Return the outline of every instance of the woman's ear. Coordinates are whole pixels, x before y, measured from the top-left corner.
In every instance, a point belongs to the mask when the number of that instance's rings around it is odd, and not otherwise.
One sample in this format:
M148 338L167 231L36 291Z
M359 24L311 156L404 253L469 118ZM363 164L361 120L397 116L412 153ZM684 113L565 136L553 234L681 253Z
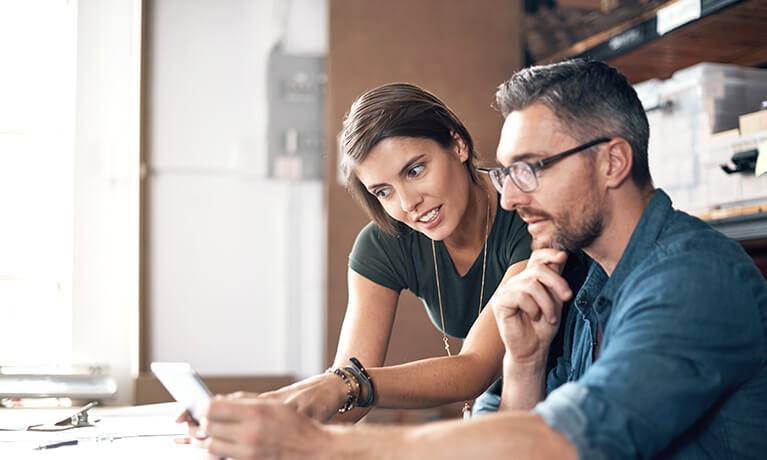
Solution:
M626 181L630 177L633 164L633 150L630 144L625 139L619 138L614 138L608 145L603 171L604 171L605 183L609 188L617 188Z
M469 152L468 147L464 139L454 131L451 131L451 135L453 139L453 149L462 163L466 162L469 157Z

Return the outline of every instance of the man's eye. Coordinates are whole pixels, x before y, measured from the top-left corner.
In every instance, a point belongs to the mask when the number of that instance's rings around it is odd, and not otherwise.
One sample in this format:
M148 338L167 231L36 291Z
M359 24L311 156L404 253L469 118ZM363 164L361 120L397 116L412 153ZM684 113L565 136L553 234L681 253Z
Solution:
M412 177L414 177L420 175L424 168L424 166L422 165L417 165L412 168L408 170L408 175Z

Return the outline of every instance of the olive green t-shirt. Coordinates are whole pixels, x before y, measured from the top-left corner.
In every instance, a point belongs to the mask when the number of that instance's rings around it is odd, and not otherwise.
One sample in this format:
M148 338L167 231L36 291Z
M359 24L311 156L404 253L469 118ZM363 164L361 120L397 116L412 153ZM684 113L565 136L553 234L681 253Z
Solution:
M412 230L401 236L393 236L383 231L372 221L359 233L350 254L349 267L361 276L397 292L407 288L423 301L433 324L441 330L440 316L431 240L420 232ZM479 298L481 286L483 255L482 251L464 277L457 274L443 242L436 240L435 245L446 332L450 336L464 338L478 316ZM482 305L488 302L510 265L530 257L531 238L524 223L515 211L504 210L499 206L488 237L485 282Z

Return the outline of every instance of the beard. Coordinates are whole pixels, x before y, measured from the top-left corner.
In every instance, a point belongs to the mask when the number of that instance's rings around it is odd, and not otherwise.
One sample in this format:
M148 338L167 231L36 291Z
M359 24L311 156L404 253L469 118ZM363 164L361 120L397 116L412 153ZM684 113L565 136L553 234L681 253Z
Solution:
M595 212L590 214L584 215L581 222L574 226L568 226L555 223L556 231L554 237L554 242L558 247L567 251L572 252L591 246L598 237L602 235L604 218L600 212Z
M569 252L574 252L592 245L596 239L602 235L604 224L604 216L596 202L592 200L584 200L584 204L576 212L568 212L556 219L549 214L541 211L519 208L519 216L533 216L548 220L554 225L555 230L553 235L549 238L538 236L533 236L532 249L552 248Z

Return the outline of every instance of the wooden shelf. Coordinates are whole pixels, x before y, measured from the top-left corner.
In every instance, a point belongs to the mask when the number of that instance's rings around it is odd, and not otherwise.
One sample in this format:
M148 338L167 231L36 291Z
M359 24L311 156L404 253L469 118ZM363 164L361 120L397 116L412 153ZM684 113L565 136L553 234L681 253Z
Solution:
M706 220L710 225L730 238L740 241L763 240L767 238L767 211L763 211L755 213L739 215L717 219Z
M756 204L732 208L714 210L705 214L696 215L730 238L743 242L762 240L767 240L767 202Z
M701 15L699 19L690 22L661 36L657 32L657 12L673 2L667 3L628 22L575 44L568 49L537 63L548 63L571 57L588 57L606 61L621 70L633 84L653 78L668 79L674 71L702 62L728 63L746 66L760 66L767 63L767 0L701 0Z

